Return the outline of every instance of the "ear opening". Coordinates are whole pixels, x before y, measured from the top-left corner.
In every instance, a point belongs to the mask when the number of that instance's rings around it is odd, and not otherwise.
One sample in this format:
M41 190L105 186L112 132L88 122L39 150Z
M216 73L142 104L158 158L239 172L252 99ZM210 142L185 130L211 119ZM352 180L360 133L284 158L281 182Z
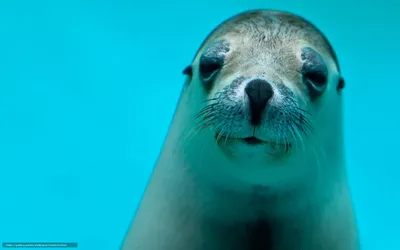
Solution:
M337 91L339 92L343 90L345 87L345 81L343 77L341 76L340 76L337 87Z
M188 76L192 76L193 74L192 66L190 65L188 66L183 70L183 74Z

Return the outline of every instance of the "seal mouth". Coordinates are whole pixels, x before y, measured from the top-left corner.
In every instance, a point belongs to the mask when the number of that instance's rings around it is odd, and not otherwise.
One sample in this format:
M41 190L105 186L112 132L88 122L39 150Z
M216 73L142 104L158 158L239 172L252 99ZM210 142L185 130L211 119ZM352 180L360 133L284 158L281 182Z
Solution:
M246 137L241 138L224 136L218 133L214 136L218 143L218 141L229 141L233 142L234 141L238 141L243 142L250 145L255 145L266 144L270 143L268 141L264 141L254 136Z
M250 145L256 145L264 143L269 143L266 141L264 141L257 138L258 137L250 136L252 137L247 137L242 139L244 142Z
M220 142L218 141L225 142L241 142L250 146L260 146L267 145L275 149L282 148L283 148L286 153L292 148L292 144L290 142L284 143L280 143L272 141L268 141L262 140L254 136L240 138L234 137L229 137L218 134L217 133L215 137L218 144Z
M249 145L259 145L263 144L278 145L285 145L283 144L282 144L270 141L265 141L258 138L254 136L240 138L234 137L230 137L224 136L217 134L215 137L217 141L221 140L222 141L238 141L243 142Z

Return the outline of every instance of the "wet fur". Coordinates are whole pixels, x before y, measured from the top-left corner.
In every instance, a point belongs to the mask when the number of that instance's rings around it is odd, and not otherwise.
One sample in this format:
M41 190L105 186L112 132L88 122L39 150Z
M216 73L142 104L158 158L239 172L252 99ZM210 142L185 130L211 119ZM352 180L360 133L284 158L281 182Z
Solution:
M192 64L164 146L133 222L124 242L123 250L315 250L359 250L359 245L351 199L346 177L341 111L341 94L336 90L341 78L336 56L326 39L316 28L301 18L285 13L273 11L250 11L229 19L212 32L200 48ZM264 130L274 139L293 145L290 153L282 157L265 158L264 154L254 154L254 148L249 149L224 141L214 137L218 131L228 138L245 132L248 126L244 123L248 118L245 109L247 104L241 92L248 79L257 76L266 77L279 95L271 103L265 114ZM300 44L312 45L327 61L330 71L328 87L325 94L313 102L308 98L299 71L301 64L298 53ZM215 79L215 84L207 90L199 80L198 69L199 56L216 40L226 39L231 47L225 58L227 63ZM240 151L239 155L228 155L220 152L225 142L230 153Z

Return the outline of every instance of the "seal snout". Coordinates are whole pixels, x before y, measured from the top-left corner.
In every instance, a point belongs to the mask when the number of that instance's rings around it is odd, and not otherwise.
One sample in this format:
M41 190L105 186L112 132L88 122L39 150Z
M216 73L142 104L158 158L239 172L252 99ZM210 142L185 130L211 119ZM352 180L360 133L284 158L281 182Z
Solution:
M261 79L254 79L249 82L245 88L245 92L248 97L250 102L251 120L251 124L255 126L260 125L262 118L262 114L267 105L268 102L272 97L274 93L273 89L270 83L265 80Z

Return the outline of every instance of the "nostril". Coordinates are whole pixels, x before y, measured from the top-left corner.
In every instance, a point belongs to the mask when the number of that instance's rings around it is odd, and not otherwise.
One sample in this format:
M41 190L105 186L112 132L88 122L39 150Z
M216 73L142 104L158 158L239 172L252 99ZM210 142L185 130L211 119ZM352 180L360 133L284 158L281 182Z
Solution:
M272 97L274 93L271 85L267 81L260 79L256 79L249 82L245 88L245 91L250 101L251 114L252 120L253 125L257 125L261 122L262 112L265 108L268 102Z

